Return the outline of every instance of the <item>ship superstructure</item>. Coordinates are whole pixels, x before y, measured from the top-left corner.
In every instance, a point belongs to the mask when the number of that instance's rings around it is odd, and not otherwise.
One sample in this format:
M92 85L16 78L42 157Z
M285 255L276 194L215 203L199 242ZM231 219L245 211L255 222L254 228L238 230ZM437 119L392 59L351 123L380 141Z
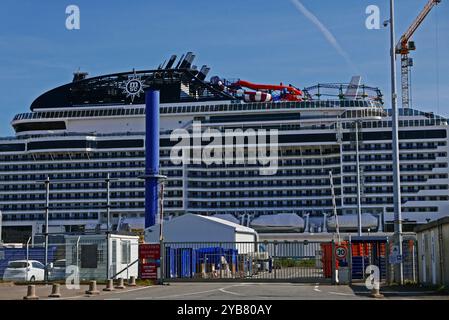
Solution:
M259 84L240 79L230 80L215 76L207 80L210 68L205 65L199 68L193 65L195 55L189 52L179 60L174 56L154 70L126 72L90 78L84 73L76 73L72 82L44 93L31 104L31 112L17 114L11 122L17 136L0 138L0 209L3 214L4 234L12 240L21 240L31 233L41 232L44 219L45 192L44 179L50 177L50 225L54 230L74 231L105 222L106 176L111 175L111 209L114 225L123 217L135 218L144 217L144 182L140 178L144 170L145 106L143 92L149 88L161 90L160 125L161 132L160 151L162 174L169 176L165 189L164 210L167 216L187 213L212 214L231 214L240 220L250 221L258 216L289 213L310 217L309 231L323 231L323 215L331 216L333 211L329 172L332 173L338 215L357 214L356 148L359 152L361 201L362 212L376 217L381 227L392 228L393 215L391 129L391 112L384 107L380 90L360 84L360 78L354 78L349 84L323 84L301 89L290 84ZM448 214L448 120L435 114L412 109L401 109L399 123L403 217L405 232L415 225ZM248 163L172 163L171 152L179 141L173 140L173 130L182 129L191 134L199 122L203 132L213 129L223 133L227 130L277 130L278 150L277 171L271 175L260 175L260 165Z

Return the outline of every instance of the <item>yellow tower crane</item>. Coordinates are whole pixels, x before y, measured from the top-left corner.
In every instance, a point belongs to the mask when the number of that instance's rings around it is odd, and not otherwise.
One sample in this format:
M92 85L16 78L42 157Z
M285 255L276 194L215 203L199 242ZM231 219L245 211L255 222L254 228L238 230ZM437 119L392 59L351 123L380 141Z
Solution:
M432 9L435 6L441 2L441 0L429 0L423 9L405 33L401 37L396 47L396 54L401 54L401 75L402 97L402 108L409 108L410 101L410 97L409 68L413 65L413 61L409 56L410 51L416 50L414 41L410 41L410 39Z

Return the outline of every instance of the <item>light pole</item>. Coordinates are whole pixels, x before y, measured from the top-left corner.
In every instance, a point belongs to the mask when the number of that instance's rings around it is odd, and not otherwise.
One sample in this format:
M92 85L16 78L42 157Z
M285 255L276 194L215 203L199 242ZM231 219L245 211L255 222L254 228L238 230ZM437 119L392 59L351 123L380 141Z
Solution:
M50 179L48 175L45 181L44 180L46 191L45 214L45 230L44 234L45 240L45 280L47 283L48 279L48 241L49 221L49 203L50 183Z
M159 234L160 256L160 283L162 286L163 282L163 278L165 265L164 263L165 255L164 240L163 233L164 205L163 206L164 198L164 185L166 181L167 177L163 176L160 180L161 187L160 202L160 227Z
M107 202L106 206L107 220L107 232L108 234L111 230L111 226L110 211L110 181L111 181L110 177L110 173L107 173L106 182L106 188Z
M108 281L110 278L110 267L111 263L110 260L111 256L109 252L110 248L109 242L110 240L111 225L110 212L110 173L107 173L107 176L105 181L106 183L106 195L107 199L106 208L107 220L106 241L106 247L107 255L106 260L107 266L107 272L106 276Z
M362 236L362 220L361 199L361 194L360 173L360 169L359 148L359 121L355 121L355 130L356 158L356 167L357 189L357 203L358 225L358 236Z
M402 251L402 225L401 202L400 177L400 173L398 131L398 119L397 96L396 71L396 53L395 49L396 43L395 35L394 12L394 0L390 0L390 44L391 66L391 80L392 126L392 149L393 185L394 218L394 242L398 249L398 253L401 258L400 262L396 268L396 278L402 286L403 283L403 274Z
M2 217L2 212L0 209L0 244L4 243L3 242L2 237L2 227L3 227L2 223L3 215Z

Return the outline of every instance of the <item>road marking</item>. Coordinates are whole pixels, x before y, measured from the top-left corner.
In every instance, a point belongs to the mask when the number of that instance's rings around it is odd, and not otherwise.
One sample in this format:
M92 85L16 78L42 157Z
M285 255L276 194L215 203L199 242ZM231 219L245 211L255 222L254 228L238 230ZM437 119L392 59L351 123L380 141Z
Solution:
M158 297L153 298L155 299L174 298L179 297L193 295L195 295L205 293L213 292L218 290L220 289L212 289L214 290L209 290L205 291L195 292L183 294L173 295ZM145 300L149 298L151 299L153 299L152 297L148 297L148 298L136 298L138 300Z
M236 286L243 286L241 285L231 285L233 286L228 286L221 288L217 288L209 290L201 291L197 292L193 292L189 293L172 295L159 297L148 297L136 298L136 300L156 299L162 299L182 297L186 296L202 294L206 293L210 293L212 292L225 290ZM236 293L226 292L229 293L239 295L241 294L236 294Z
M146 289L153 287L154 286L144 286L146 287L141 287L127 290L113 291L109 293L124 293L138 291Z
M318 285L317 285L314 287L314 291L319 292L321 292L321 290L320 290Z
M342 293L338 292L327 292L330 294L340 295L343 296L353 296L353 294Z
M239 296L243 296L243 294L241 294L225 290L226 289L221 288L221 289L218 290L221 291L221 292L230 294Z

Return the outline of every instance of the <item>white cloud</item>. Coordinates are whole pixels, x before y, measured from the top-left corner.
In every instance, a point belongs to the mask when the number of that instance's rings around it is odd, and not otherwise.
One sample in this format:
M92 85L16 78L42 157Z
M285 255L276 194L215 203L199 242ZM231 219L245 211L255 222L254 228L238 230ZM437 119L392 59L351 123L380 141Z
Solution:
M316 26L323 35L326 40L337 52L344 59L347 64L355 73L360 73L356 70L358 69L352 61L350 57L347 52L343 49L335 37L321 21L311 12L298 0L291 0L292 4L309 20Z

